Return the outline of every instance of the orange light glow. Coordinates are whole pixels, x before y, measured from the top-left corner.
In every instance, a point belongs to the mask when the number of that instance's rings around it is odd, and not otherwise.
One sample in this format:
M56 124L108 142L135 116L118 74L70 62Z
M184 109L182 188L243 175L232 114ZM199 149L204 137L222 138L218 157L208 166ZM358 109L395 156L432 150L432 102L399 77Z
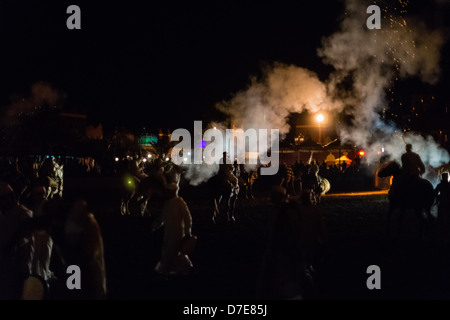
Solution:
M322 123L324 120L324 116L323 114L319 114L316 116L316 120L318 123Z
M375 191L371 191L355 192L341 193L337 193L325 194L324 197L350 197L367 196L371 196L388 194L389 190L379 190Z
M360 151L359 152L359 156L361 157L365 156L365 152L362 150Z

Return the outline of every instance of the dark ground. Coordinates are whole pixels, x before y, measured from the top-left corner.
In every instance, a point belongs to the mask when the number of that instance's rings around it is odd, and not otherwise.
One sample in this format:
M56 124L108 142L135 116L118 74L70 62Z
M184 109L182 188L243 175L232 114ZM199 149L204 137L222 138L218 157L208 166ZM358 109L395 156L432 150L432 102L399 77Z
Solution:
M118 196L110 183L99 185L89 183L81 190L74 181L67 181L65 192L79 193L87 199L100 224L104 240L109 299L116 300L249 300L256 299L256 286L263 255L266 247L269 226L270 202L267 193L257 192L254 200L238 199L235 224L220 220L216 225L211 222L212 204L204 195L203 188L185 189L180 191L190 208L193 219L193 233L198 236L198 247L191 257L196 269L194 273L183 278L163 279L154 273L153 269L159 258L163 229L151 233L152 217L121 216L119 212ZM400 242L388 238L386 234L388 202L387 193L369 195L329 195L323 198L321 205L324 210L329 241L323 264L319 269L316 276L317 294L309 299L327 300L346 299L450 299L450 280L446 270L450 267L449 250L437 245L434 239L435 230L432 222L429 227L428 235L424 240L418 241L408 237L411 233L405 232ZM381 269L381 290L368 290L365 282L369 276L366 272L368 265L378 265ZM410 230L414 230L414 221L410 220Z

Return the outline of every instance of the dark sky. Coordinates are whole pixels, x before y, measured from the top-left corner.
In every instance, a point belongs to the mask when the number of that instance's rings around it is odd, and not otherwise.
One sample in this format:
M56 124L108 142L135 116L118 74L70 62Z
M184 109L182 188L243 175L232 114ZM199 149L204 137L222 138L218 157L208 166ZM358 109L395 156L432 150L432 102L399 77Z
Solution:
M315 71L324 80L330 71L315 54L322 37L335 32L343 11L342 1L205 1L199 2L189 1L38 1L3 0L0 4L1 73L0 104L6 106L11 93L27 94L32 83L45 80L67 94L67 108L86 110L106 124L123 124L132 128L146 127L150 129L192 126L194 120L208 121L220 117L213 107L216 102L230 98L233 93L246 87L250 76L258 73L262 65L276 61L295 64ZM72 3L81 7L81 30L67 30L66 25L66 9Z

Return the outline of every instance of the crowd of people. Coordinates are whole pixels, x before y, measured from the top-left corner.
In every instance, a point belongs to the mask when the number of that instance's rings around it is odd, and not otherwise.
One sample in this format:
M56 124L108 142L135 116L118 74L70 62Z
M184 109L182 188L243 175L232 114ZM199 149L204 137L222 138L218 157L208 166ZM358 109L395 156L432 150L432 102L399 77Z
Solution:
M274 176L261 176L258 185L263 188L265 186L280 185L287 189L288 194L293 195L299 194L304 189L313 190L320 193L318 187L322 179L326 179L329 183L331 188L326 191L340 192L360 190L367 190L373 187L373 168L366 166L362 166L356 163L348 166L345 162L338 166L334 164L329 166L323 160L321 164L315 160L311 160L308 164L301 161L297 161L291 164L285 163L281 163L278 173Z
M53 165L53 170L59 168L57 161L54 157L48 157L26 175L22 172L23 164L13 160L5 161L1 167L0 188L0 300L33 299L107 299L107 286L103 239L100 226L94 214L89 211L86 201L77 197L68 197L58 193L48 193L47 190L52 186L44 182L58 177L41 169ZM179 185L167 179L163 185L157 185L159 194L164 202L162 211L154 223L154 231L163 226L165 235L161 253L161 258L154 270L164 276L188 274L193 267L187 252L182 252L181 242L188 238L197 239L191 234L192 218L186 203L178 194ZM138 183L145 182L149 175L130 164L129 172L136 176ZM68 281L78 282L82 290L70 290ZM70 280L70 271L78 269L82 273Z
M49 177L43 175L42 166L32 161L27 163L16 160L2 163L0 181L0 293L0 299L63 299L67 298L107 299L107 282L102 233L99 224L83 199L62 197L57 193L48 193ZM309 164L297 163L292 165L282 164L278 175L270 181L272 206L265 208L270 219L270 228L266 250L261 267L257 291L258 297L268 299L302 299L314 296L314 279L327 245L327 236L323 210L314 195L323 192L320 179L330 179L331 183L336 183L337 177L360 175L360 168L353 166L342 169L313 162ZM195 268L190 253L195 249L197 237L192 233L193 219L187 201L179 196L181 173L172 169L173 175L168 175L169 166L162 167L162 162L155 172L165 177L163 185L154 185L163 203L160 212L156 213L152 231L165 228L159 260L154 267L155 272L165 277L189 275ZM247 172L245 166L229 161L225 152L217 175L237 196L241 185L240 178L247 176L245 186L251 185L258 178L258 170ZM446 230L450 230L450 185L448 172L443 172L439 183L434 190L439 211L438 218L442 236L450 243ZM408 144L402 160L403 176L410 182L420 177L425 171L425 165ZM133 175L138 185L148 181L152 174L142 161L127 161L125 169ZM83 272L81 279L82 291L72 291L67 288L67 267L77 265ZM47 165L53 164L57 169L57 159L49 158ZM245 194L249 198L253 198L253 189L248 189ZM88 160L87 164L95 171L95 163Z
M106 277L103 250L103 242L99 226L94 215L90 213L85 202L80 199L67 200L58 198L46 199L43 190L36 189L30 196L29 201L19 202L12 187L8 183L2 182L0 186L0 217L1 223L0 240L0 299L43 299L52 298L59 299L70 298L93 299L102 299L106 297ZM83 291L70 291L66 286L67 268L72 265L76 265L83 270L83 275L80 279Z

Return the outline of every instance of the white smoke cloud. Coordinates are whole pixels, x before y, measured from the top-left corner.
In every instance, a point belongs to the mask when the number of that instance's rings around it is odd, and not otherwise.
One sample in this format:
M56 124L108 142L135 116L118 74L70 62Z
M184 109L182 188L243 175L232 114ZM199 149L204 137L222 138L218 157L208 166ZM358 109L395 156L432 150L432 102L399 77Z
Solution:
M346 0L345 5L345 16L341 23L340 30L322 40L322 46L317 51L323 62L332 66L334 70L323 83L314 72L297 66L278 63L266 67L261 78L253 77L246 89L236 93L232 99L218 103L216 107L230 118L231 123L240 128L277 128L283 135L290 130L287 119L290 113L327 111L333 114L343 112L353 117L350 125L338 127L338 133L342 142L355 144L365 149L369 161L374 160L382 148L391 159L399 160L401 155L405 150L405 142L412 143L415 151L419 153L428 167L436 167L450 161L449 153L444 150L430 137L425 137L412 133L403 134L394 124L384 122L380 115L381 111L388 106L385 95L386 90L397 78L416 77L427 83L434 84L439 80L440 71L439 67L440 51L445 39L441 30L430 30L418 19L408 18L408 21L397 13L403 12L404 7L381 6L383 17L380 30L369 30L366 26L368 3L354 0Z
M402 135L394 125L386 123L380 118L380 111L387 107L385 91L396 77L403 78L411 76L419 77L422 81L433 84L438 81L440 73L439 64L440 50L445 38L440 30L429 31L422 22L416 19L406 21L403 17L394 15L394 8L384 7L381 30L370 30L365 27L366 14L363 6L359 1L349 0L346 4L346 16L341 25L341 30L324 39L318 53L322 57L324 62L333 66L335 70L328 81L328 90L336 100L340 98L354 118L350 126L340 128L340 137L343 142L351 142L368 149L369 160L373 159L382 146L392 159L399 160L404 150L404 142L412 143L414 148L421 156L427 166L436 167L450 161L449 155L430 137L425 137L412 133ZM351 86L345 94L342 93L342 82L351 79Z
M258 129L267 128L279 129L281 134L287 133L290 129L287 123L287 118L291 112L296 112L300 113L306 111L314 112L339 109L340 105L330 100L327 91L326 85L320 81L317 75L312 71L292 65L288 65L280 63L275 63L271 66L267 66L261 78L253 77L248 88L239 92L230 100L221 102L217 104L217 108L230 117L233 124L244 129L249 128L254 128Z
M36 82L31 87L31 94L27 97L17 97L4 109L0 118L3 125L8 126L17 125L21 116L32 116L41 109L42 105L46 104L51 107L57 106L64 97L64 95L48 83L44 82Z
M190 185L196 186L202 183L207 181L218 172L219 168L219 164L213 164L209 165L205 164L194 164L185 166L186 171L184 174L184 178L189 181Z

